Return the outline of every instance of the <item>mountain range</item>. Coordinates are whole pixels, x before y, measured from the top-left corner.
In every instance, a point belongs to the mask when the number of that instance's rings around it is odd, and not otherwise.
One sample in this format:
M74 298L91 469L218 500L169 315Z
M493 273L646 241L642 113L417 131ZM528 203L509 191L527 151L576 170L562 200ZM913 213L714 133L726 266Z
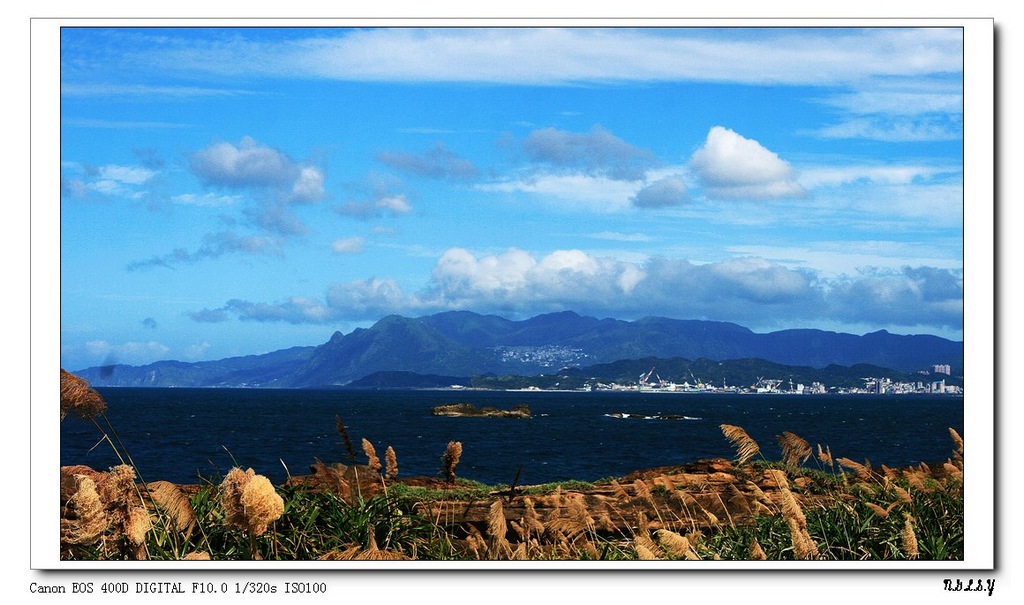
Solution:
M529 375L644 358L670 358L716 360L760 359L777 364L819 368L865 364L907 372L930 369L935 364L949 364L954 374L963 372L963 343L929 335L895 335L883 330L861 335L810 329L793 329L760 334L734 323L649 317L631 321L581 316L571 311L546 314L520 321L465 311L455 311L415 318L389 315L368 328L359 328L347 334L336 332L320 346L296 347L264 354L200 362L162 361L142 366L110 365L82 369L74 372L96 386L214 387L265 387L292 388L342 386L382 373L467 377L482 375Z

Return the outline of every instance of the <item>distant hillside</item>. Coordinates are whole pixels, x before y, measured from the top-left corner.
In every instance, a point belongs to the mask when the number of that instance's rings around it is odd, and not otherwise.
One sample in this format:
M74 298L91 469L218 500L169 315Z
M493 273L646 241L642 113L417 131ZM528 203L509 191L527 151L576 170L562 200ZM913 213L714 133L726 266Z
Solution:
M95 367L73 372L96 386L173 387L282 387L306 361L313 351L314 347L295 347L266 354L228 358L216 361L200 362L161 361L143 366L114 365Z
M862 336L811 329L789 330L760 334L733 323L651 317L630 321L584 317L572 312L553 313L518 321L460 310L418 318L386 316L371 327L344 334L337 332L325 343L316 347L298 347L261 355L195 363L164 361L139 367L121 365L90 368L75 372L97 386L182 386L315 387L345 385L380 372L402 372L443 377L496 376L554 374L564 367L588 367L644 358L722 361L756 359L783 365L821 369L831 365L851 367L861 363L906 373L929 369L934 364L950 364L955 376L963 372L963 343L927 335L896 335L881 331ZM717 380L712 369L698 369L706 380Z

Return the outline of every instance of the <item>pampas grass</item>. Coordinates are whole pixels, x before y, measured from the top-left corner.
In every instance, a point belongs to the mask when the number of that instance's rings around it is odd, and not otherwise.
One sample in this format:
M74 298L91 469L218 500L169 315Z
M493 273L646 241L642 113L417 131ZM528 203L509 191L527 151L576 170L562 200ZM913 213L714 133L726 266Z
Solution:
M398 478L398 467L396 453L392 446L388 446L385 453L385 459L386 479L393 481Z
M73 494L63 506L60 533L62 545L87 545L99 541L109 524L105 511L105 506L97 491L95 482L90 478L84 475L73 475L74 489Z
M380 474L382 469L379 457L377 455L374 447L370 441L364 438L362 440L362 448L368 459L368 463L371 473Z
M785 432L777 436L782 452L783 462L788 466L793 467L797 467L801 465L810 458L813 452L809 443L800 437L790 432Z
M447 446L442 458L442 468L444 476L447 482L452 483L455 478L455 471L462 453L462 446L461 442L454 441L450 441Z
M905 516L903 529L901 533L901 550L906 557L910 559L915 559L919 557L918 541L914 529L914 519L908 512Z
M166 481L158 481L147 484L147 492L156 507L168 516L176 530L187 535L194 529L197 523L196 513L187 496L177 485Z
M264 476L255 474L253 468L243 471L235 466L227 474L221 485L221 496L220 500L226 523L246 531L252 536L259 536L266 531L270 523L280 518L284 511L283 500L277 493L270 481Z
M85 420L91 420L106 412L107 406L101 395L91 387L87 381L62 369L60 369L60 418L62 422L69 415Z
M736 465L742 465L758 454L760 451L759 445L740 427L726 424L721 424L720 428L727 439L737 450Z
M356 454L350 437L346 427L339 415L336 415L335 421L336 429L343 441L343 445L350 462L354 462L356 458Z

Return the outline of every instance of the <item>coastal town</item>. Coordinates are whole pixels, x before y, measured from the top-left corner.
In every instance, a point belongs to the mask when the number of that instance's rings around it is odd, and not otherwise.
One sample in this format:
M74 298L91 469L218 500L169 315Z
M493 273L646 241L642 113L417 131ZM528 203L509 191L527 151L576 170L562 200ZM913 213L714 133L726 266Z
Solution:
M630 391L672 393L780 394L813 395L840 394L867 394L890 395L924 394L945 395L963 395L963 386L946 384L946 380L906 382L894 381L888 378L866 377L864 387L829 387L819 382L814 382L808 385L773 379L761 379L756 384L745 387L723 385L719 386L699 382L694 384L687 382L679 383L663 381L653 382L642 380L635 384L599 383L586 388L586 390ZM528 390L543 390L535 387Z
M707 382L694 378L682 381L666 380L659 376L655 367L637 377L637 381L608 381L592 380L581 381L566 374L541 375L530 379L528 384L504 385L504 391L609 391L655 393L690 393L821 395L964 395L964 386L946 381L952 379L952 372L948 364L935 364L931 369L918 372L922 380L897 380L887 377L875 377L869 376L860 378L861 385L830 386L818 381L812 381L808 384L790 379L786 380L760 377L750 385L730 385L724 379L718 383ZM488 389L503 388L501 384L480 384L474 387ZM466 385L451 385L452 389L473 388ZM562 372L569 370L563 367Z

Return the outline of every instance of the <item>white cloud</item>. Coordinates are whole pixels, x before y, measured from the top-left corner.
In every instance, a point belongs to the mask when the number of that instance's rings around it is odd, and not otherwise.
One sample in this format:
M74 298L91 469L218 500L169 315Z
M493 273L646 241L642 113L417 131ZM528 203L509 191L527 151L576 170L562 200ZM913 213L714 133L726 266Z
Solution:
M201 195L189 193L182 194L174 196L170 199L175 203L192 206L209 207L219 207L228 206L236 204L239 200L239 196L218 194L210 192Z
M333 251L338 254L356 254L362 252L364 248L365 240L361 237L355 236L349 238L341 239L334 241L331 246Z
M681 205L689 201L689 194L684 180L681 175L672 175L655 181L643 187L631 200L634 206L646 208L657 208Z
M541 257L515 248L497 254L477 255L463 248L450 248L437 259L428 288L406 293L395 279L373 278L329 285L323 301L296 296L274 304L232 300L221 309L193 314L196 321L222 320L222 310L247 320L294 323L336 323L341 321L372 320L393 313L415 316L458 308L521 317L565 308L600 317L636 318L647 315L729 321L755 329L775 329L819 324L860 326L867 322L886 327L929 325L956 332L963 318L963 270L924 266L883 269L865 268L852 275L829 275L752 256L700 264L681 259L655 257L639 263L598 256L579 250L558 250Z
M137 52L130 48L107 49L108 60L121 69L163 69L242 76L309 77L355 81L425 81L521 84L554 84L587 81L711 81L768 84L803 84L826 85L860 81L873 76L911 76L936 73L957 73L963 70L963 34L959 28L804 28L776 29L722 28L637 29L605 28L504 27L500 28L406 28L339 30L337 36L320 29L311 37L269 42L236 36L205 41L189 40L164 33L147 38Z
M478 185L477 190L496 192L521 192L535 195L544 200L553 200L563 207L582 209L600 212L614 212L623 210L629 207L630 199L638 190L637 183L596 176L589 176L581 174L568 175L546 174L538 174L517 180L510 180Z
M98 174L100 178L126 184L139 185L144 183L154 177L156 172L147 168L128 166L109 165L98 168Z
M412 213L412 207L409 203L404 194L396 194L376 199L375 206L380 209L395 215Z
M749 139L721 126L716 126L710 129L704 145L693 154L690 163L702 183L706 196L713 198L746 199L763 199L803 195L805 191L796 180L792 167L775 153L765 148L755 140Z
M302 202L317 201L323 197L323 175L318 168L298 164L282 152L259 143L247 135L236 145L225 142L216 143L191 155L190 162L192 171L207 184L232 188L255 189L267 189L281 192L289 201Z
M890 142L955 141L963 138L963 124L959 119L953 120L947 118L895 119L887 117L849 118L836 124L822 128L816 132L820 137L832 139L866 139Z
M932 166L907 164L893 164L889 165L821 165L802 168L799 180L802 185L809 189L828 186L836 186L859 182L888 185L909 184L915 181L930 179L941 174L949 174L950 170Z
M590 234L590 237L597 239L614 241L629 242L645 242L654 241L654 238L648 234L642 233L624 233L606 231Z
M426 178L461 180L474 180L479 174L479 170L473 163L452 152L442 143L437 143L427 151L417 154L399 151L388 151L377 154L377 159L392 168Z
M531 132L521 144L521 148L531 160L593 176L603 176L615 180L635 181L641 179L647 170L657 165L657 160L652 152L629 144L597 124L588 133L576 133L547 128Z

